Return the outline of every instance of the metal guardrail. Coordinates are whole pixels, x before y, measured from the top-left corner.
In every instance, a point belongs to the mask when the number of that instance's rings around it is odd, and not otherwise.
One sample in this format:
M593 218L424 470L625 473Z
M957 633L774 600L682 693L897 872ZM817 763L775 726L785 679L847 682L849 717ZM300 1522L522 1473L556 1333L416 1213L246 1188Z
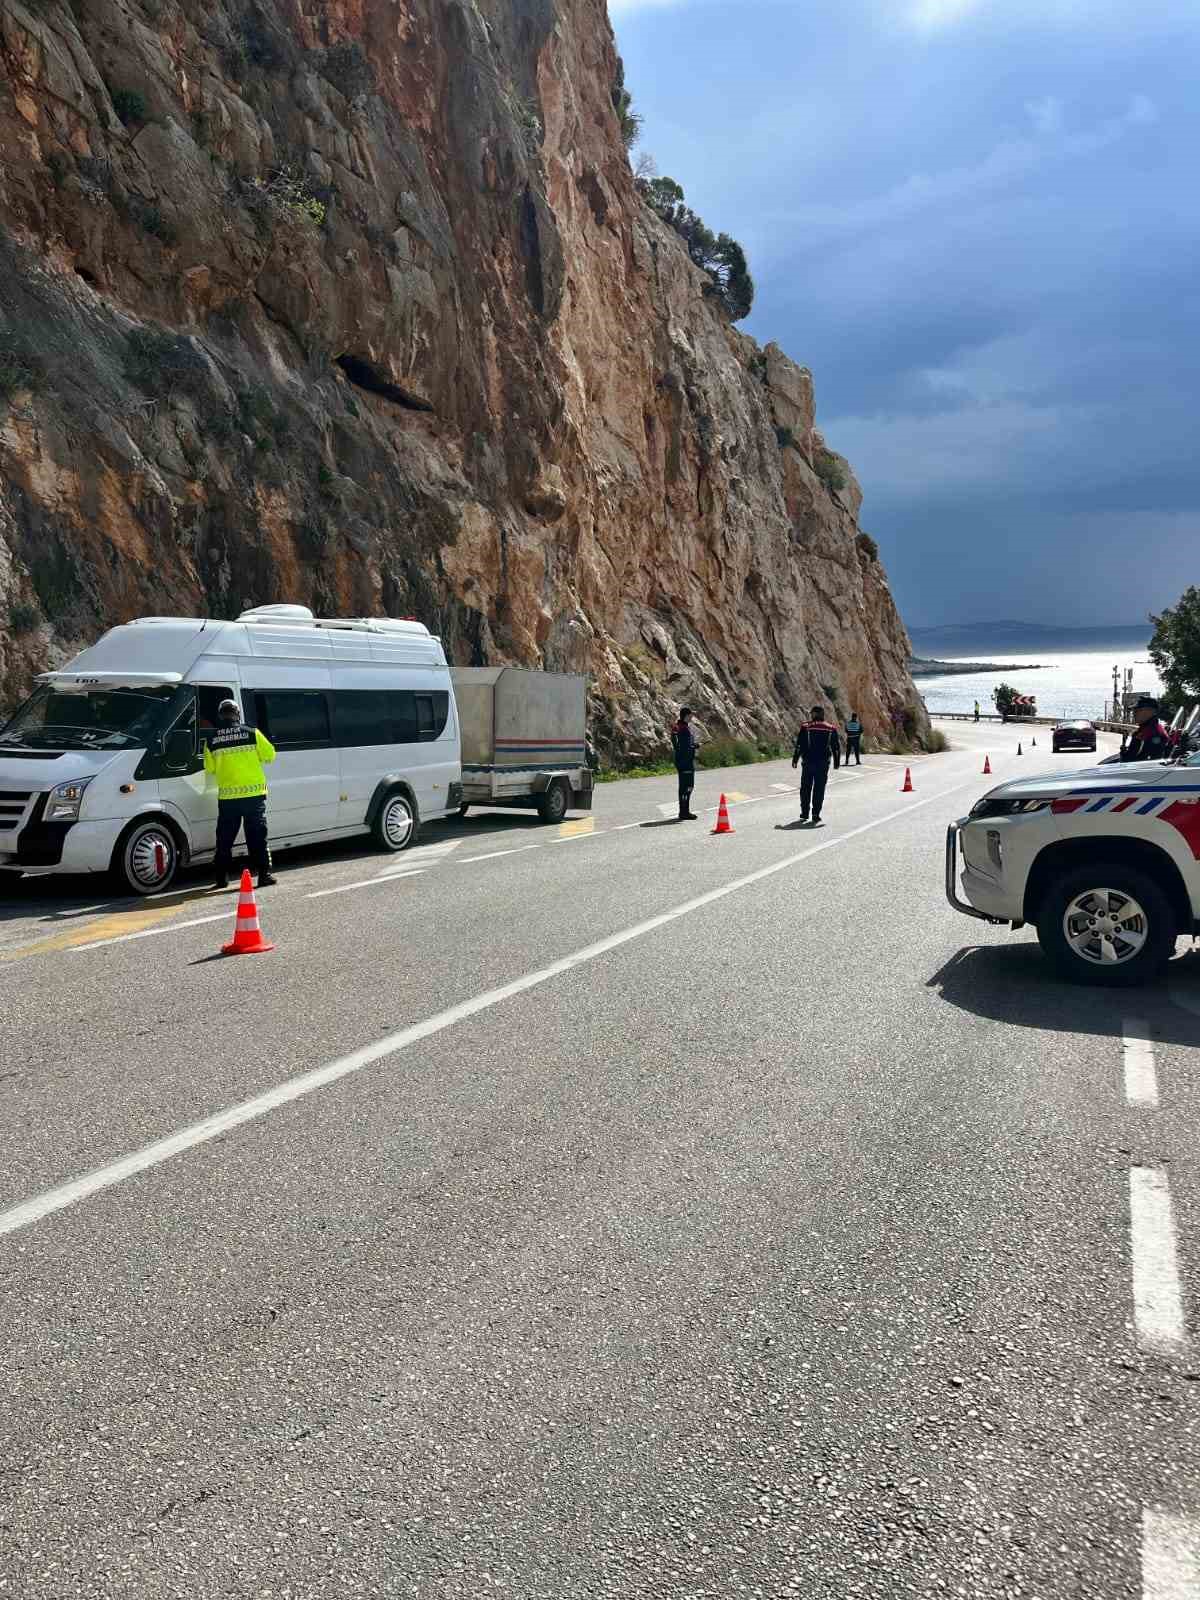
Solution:
M1065 719L1058 717L1009 717L1006 722L998 714L981 712L978 722L1012 726L1054 726ZM1097 730L1122 734L1134 732L1135 725L1104 720L1086 719L1092 721ZM971 723L977 721L972 713L959 713L944 711L929 712L932 721L950 720Z

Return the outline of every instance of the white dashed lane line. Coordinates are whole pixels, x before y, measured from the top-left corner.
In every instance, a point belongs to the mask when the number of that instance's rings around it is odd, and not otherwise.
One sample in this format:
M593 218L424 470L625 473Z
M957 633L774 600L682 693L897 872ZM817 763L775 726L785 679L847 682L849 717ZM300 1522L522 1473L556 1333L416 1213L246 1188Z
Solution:
M1142 1600L1200 1600L1200 1517L1179 1515L1156 1509L1148 1509L1143 1513L1142 1532Z
M1185 1331L1173 1212L1167 1174L1162 1168L1136 1166L1130 1171L1130 1217L1132 1280L1135 1328L1141 1348L1161 1354L1178 1354L1184 1349Z
M1159 1101L1154 1049L1147 1023L1139 1018L1126 1019L1123 1032L1123 1056L1125 1091L1128 1104L1154 1109L1158 1107Z
M383 884L388 884L401 880L423 875L429 869L417 867L407 871L396 871L368 880L362 880L352 883L318 891L310 892L304 897L309 899L326 897Z

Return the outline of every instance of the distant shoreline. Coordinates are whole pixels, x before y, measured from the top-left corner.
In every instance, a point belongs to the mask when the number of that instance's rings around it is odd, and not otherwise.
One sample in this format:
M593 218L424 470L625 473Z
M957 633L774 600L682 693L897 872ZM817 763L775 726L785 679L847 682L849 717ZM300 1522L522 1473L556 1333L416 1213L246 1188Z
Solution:
M918 677L949 675L965 675L981 673L1002 673L1045 670L1044 664L1032 663L1027 664L983 662L949 662L932 659L915 657L910 659L909 668L911 676Z

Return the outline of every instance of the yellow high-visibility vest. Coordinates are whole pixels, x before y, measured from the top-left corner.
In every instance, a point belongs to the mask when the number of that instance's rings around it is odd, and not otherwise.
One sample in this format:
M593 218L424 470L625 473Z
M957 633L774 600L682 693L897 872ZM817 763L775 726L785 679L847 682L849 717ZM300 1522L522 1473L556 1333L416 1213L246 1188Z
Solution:
M263 765L273 762L276 756L275 748L260 731L241 722L220 727L205 738L204 769L216 777L219 800L254 798L268 793Z

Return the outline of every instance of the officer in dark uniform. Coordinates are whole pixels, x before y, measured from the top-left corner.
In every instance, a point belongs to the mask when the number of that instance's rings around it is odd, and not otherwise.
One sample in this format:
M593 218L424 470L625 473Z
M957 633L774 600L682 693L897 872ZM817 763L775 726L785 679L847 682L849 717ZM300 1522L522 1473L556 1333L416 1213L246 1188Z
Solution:
M691 798L694 790L697 741L692 724L692 712L690 707L684 706L680 709L678 721L671 730L671 736L674 761L678 776L679 821L699 819L691 809Z
M802 725L795 742L792 764L793 769L801 764L801 822L807 824L811 816L813 825L819 825L831 760L836 771L840 764L839 734L836 726L825 720L824 707L817 705L812 707L811 720Z
M1122 746L1121 761L1160 760L1167 759L1171 753L1170 740L1159 719L1159 703L1148 697L1142 697L1136 703L1133 714L1137 730Z

